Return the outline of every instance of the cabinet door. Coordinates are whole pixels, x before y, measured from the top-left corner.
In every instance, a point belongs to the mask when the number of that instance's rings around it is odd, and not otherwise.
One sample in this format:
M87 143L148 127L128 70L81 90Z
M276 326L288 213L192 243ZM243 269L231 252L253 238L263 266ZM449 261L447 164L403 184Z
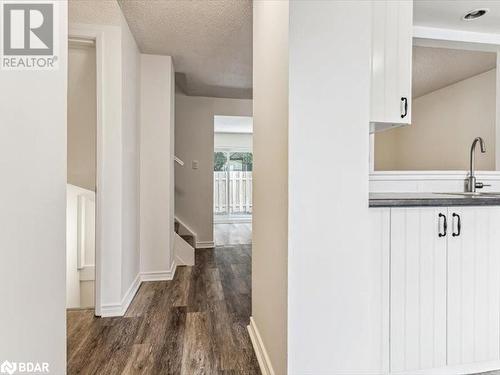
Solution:
M500 325L500 208L494 207L465 207L463 208L449 208L449 218L452 222L452 232L448 238L448 365L495 360L499 360Z
M391 372L398 372L446 366L446 267L447 251L446 236L439 236L439 232L444 234L444 223L447 213L447 208L399 208L391 210L391 287L390 350Z
M405 0L381 0L373 2L372 58L371 71L371 108L370 123L379 125L390 124L411 124L411 92L412 70L412 30L413 22L412 15L414 2Z

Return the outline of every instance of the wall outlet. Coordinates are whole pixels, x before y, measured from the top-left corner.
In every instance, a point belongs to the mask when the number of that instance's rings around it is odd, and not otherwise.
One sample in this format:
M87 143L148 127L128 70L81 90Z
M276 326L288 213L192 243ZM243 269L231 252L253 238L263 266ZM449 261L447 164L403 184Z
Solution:
M193 160L192 163L192 169L198 169L199 167L199 161L197 160Z

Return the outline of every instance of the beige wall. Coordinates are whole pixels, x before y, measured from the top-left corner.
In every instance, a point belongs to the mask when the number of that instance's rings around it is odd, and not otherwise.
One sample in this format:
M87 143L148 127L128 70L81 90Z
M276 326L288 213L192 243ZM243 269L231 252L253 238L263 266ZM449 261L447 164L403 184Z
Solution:
M252 277L252 316L259 331L276 375L287 374L287 270L288 248L288 84L288 55L289 5L288 1L256 1L253 5L253 61L254 123L253 144L254 155L253 220Z
M68 158L67 173L68 183L90 190L95 191L96 181L96 61L95 48L86 46L70 46L68 53L68 113L67 154Z
M214 115L241 116L252 116L252 100L242 99L232 99L201 97L193 97L177 94L175 98L175 154L186 163L183 167L176 165L175 170L175 215L196 233L198 242L213 242L213 163L214 141ZM199 169L192 169L192 160L199 160Z
M495 69L487 72L456 83L413 100L412 113L412 124L407 127L390 130L375 135L375 170L467 170L469 166L469 149L474 138L480 136L484 138L486 145L487 153L476 157L476 169L481 170L495 170L495 160L496 76Z

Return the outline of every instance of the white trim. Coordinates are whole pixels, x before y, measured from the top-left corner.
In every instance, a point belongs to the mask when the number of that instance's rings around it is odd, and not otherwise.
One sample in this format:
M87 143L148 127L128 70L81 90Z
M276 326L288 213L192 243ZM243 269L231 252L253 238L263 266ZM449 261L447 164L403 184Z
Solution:
M500 93L500 77L500 46L497 50L496 73L496 113L495 122L496 120L495 129L495 142L496 150L499 150L500 142ZM500 152L496 151L495 154L495 169L500 171Z
M101 308L101 317L119 317L124 315L124 314L121 304L115 304L111 305L102 305Z
M77 196L77 270L81 270L85 262L86 236L85 237L86 217L85 200L87 199L85 195L79 194Z
M95 40L90 39L86 38L68 38L68 43L70 47L78 48L79 47L83 47L94 48L95 46Z
M196 241L196 244L195 248L198 249L203 249L214 248L215 246L215 245L214 241Z
M137 292L141 284L141 277L138 273L136 277L122 299L121 303L123 311L122 315L124 315L129 306Z
M254 351L256 355L259 365L261 371L263 375L275 375L273 367L266 349L264 344L262 340L258 329L254 319L250 316L250 323L247 327Z
M141 280L142 282L149 281L167 281L172 280L175 275L176 270L177 266L177 262L174 260L172 263L171 269L170 270L162 271L154 271L142 272L141 275Z
M95 265L84 265L79 271L79 280L82 281L94 281L95 279Z
M104 305L101 306L101 317L117 317L124 316L128 308L142 283L150 281L167 281L172 280L176 272L177 264L174 259L170 270L164 271L159 271L143 272L138 274L130 287L122 299L120 303Z
M378 181L393 180L397 181L404 180L451 180L464 179L468 176L468 171L378 171L370 173L369 178L372 181ZM482 180L500 180L500 171L476 171L476 176Z
M90 25L80 24L73 24L69 26L68 35L68 39L80 39L84 40L95 41L96 65L96 165L96 194L95 199L96 203L95 212L95 281L94 285L95 291L95 316L103 316L103 308L101 299L102 279L101 275L102 271L102 238L101 231L103 219L102 208L102 189L100 188L103 174L103 140L104 116L103 112L104 108L104 86L103 82L105 33L101 30L97 30Z
M416 38L440 40L449 42L470 43L472 48L481 50L488 50L495 51L494 46L500 45L500 34L484 33L450 29L421 26L413 26L413 37ZM485 47L480 47L481 44Z
M249 135L253 135L253 131L226 131L228 130L222 131L218 131L214 130L214 134L236 134Z
M455 192L464 192L466 188L465 182L468 172L464 171L384 171L371 173L369 177L369 191L373 193L390 192L430 192L434 193ZM496 171L479 171L476 175L479 181L486 182L488 186L484 188L484 192L496 192L500 191L500 172Z
M239 216L234 217L230 215L221 215L220 217L217 215L214 216L214 224L223 224L244 223L252 223L252 215L250 214L251 215Z
M454 375L475 374L492 371L500 369L500 361L489 361L487 362L473 363L436 368L421 370L414 370L406 372L391 372L390 375Z
M142 282L140 273L139 275L138 273L132 284L128 290L125 294L120 303L116 304L102 305L101 308L101 317L116 317L125 315L128 308L139 288Z

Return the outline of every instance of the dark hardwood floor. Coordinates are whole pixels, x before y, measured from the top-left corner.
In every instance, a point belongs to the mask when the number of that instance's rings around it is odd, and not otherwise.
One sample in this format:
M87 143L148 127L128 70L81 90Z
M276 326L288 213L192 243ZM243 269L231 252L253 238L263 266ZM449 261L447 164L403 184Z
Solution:
M67 311L67 338L68 374L260 374L258 364L246 329L251 311L251 245L238 245L196 251L196 267L178 267L173 281L143 283L124 317L116 318L94 318L92 310Z

